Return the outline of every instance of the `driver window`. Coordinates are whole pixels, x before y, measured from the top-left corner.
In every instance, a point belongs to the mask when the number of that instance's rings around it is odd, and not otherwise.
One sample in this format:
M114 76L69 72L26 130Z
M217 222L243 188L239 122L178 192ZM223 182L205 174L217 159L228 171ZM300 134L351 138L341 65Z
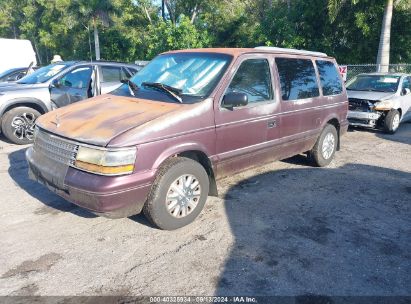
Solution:
M242 62L240 66L225 93L234 92L238 92L247 94L249 103L253 103L272 100L273 98L272 85L269 64L266 59L249 59Z
M403 82L402 89L403 90L407 88L411 90L411 77L406 77Z
M66 74L66 75L62 77L60 81L61 85L66 87L80 89L88 89L90 84L92 71L91 67L80 67Z

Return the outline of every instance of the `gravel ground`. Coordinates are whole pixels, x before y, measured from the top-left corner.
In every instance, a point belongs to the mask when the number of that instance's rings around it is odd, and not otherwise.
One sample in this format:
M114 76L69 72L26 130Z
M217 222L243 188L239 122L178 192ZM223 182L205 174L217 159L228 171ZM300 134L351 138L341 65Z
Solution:
M0 140L0 256L0 295L305 295L310 294L327 296L352 295L398 296L411 295L411 124L402 124L398 133L392 136L373 131L353 130L343 138L342 149L328 168L311 168L302 155L242 173L219 182L220 198L210 198L201 216L192 224L179 230L170 232L155 229L140 215L129 218L112 220L95 216L69 203L28 179L24 153L27 147L15 146Z

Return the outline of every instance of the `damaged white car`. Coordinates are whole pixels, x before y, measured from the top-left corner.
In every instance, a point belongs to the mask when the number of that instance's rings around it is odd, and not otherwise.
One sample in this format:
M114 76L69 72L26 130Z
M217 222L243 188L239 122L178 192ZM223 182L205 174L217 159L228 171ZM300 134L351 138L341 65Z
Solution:
M399 126L400 122L411 120L411 75L399 73L373 73L369 74L362 74L358 75L349 81L346 86L349 100L349 107L348 118L350 125L355 126L377 128L381 128L386 132L392 134L396 132Z

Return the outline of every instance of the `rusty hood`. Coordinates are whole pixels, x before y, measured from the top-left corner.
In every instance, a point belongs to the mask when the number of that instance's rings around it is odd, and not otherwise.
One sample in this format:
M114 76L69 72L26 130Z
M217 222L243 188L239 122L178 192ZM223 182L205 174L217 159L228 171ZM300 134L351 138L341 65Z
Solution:
M154 119L174 111L178 109L181 105L172 103L154 102L149 100L110 95L103 95L58 109L41 116L35 123L41 128L58 135L81 142L101 146L106 146L112 139L121 134L132 129L140 126Z

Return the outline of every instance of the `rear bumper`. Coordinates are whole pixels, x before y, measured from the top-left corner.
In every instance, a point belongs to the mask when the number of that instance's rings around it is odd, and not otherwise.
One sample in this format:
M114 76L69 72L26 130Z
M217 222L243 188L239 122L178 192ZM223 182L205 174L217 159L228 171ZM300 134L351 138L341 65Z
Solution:
M49 189L67 200L92 212L99 215L111 218L116 218L125 217L140 213L149 193L155 173L154 171L149 171L136 173L124 176L103 176L89 173L69 167L64 177L54 176L44 173L51 168L46 168L43 162L36 161L37 154L31 147L25 152L29 167L29 177L44 185ZM55 181L60 178L65 181L61 183Z

